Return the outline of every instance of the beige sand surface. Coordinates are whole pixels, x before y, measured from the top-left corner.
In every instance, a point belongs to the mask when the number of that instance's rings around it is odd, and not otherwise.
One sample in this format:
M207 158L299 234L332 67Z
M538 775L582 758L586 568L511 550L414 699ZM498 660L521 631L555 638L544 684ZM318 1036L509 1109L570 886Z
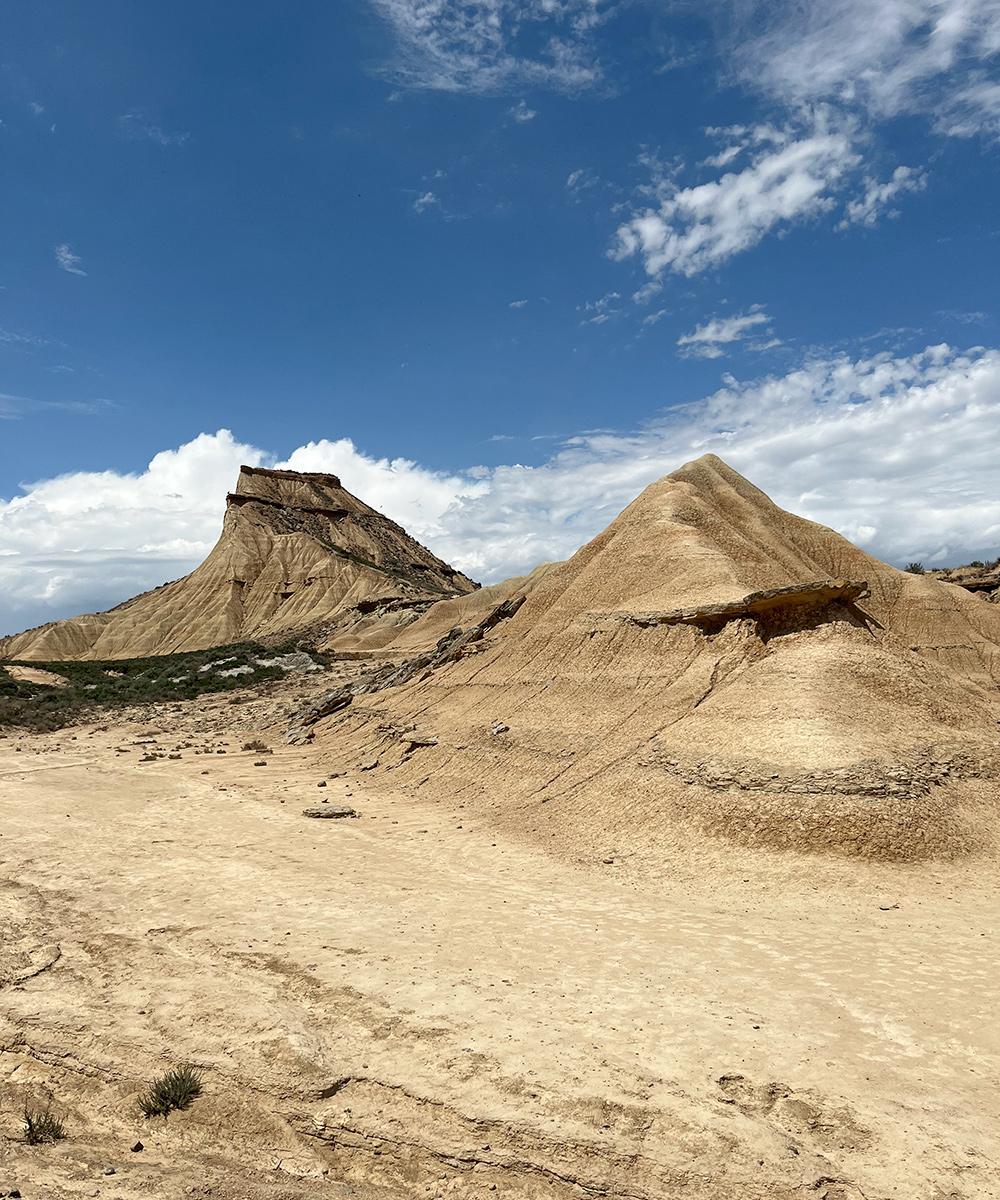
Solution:
M425 1196L807 1197L927 1200L1000 1196L996 865L983 859L899 866L726 848L725 871L707 860L701 877L663 863L575 861L569 844L493 824L485 810L389 788L390 773L368 794L364 775L333 779L320 750L276 747L261 768L232 723L246 715L220 704L175 710L165 724L0 738L0 906L5 934L0 960L0 1192L16 1184L24 1197L212 1197ZM206 1093L189 1111L150 1123L136 1117L135 1094L156 1073L187 1060L205 1069ZM16 1140L20 1109L50 1096L70 1135L56 1146L26 1147ZM357 820L310 822L300 811L324 799L357 807ZM182 755L140 764L144 750Z

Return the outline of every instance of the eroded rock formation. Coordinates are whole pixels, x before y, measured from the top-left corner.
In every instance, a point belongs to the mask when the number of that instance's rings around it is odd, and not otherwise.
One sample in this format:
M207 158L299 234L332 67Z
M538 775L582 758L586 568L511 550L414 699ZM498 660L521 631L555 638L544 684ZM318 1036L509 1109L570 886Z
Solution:
M477 586L409 536L403 528L344 489L337 476L243 467L235 493L229 495L222 535L207 559L192 574L125 602L110 611L52 623L0 641L0 658L49 661L128 658L206 648L251 639L272 638L308 631L321 640L360 623L380 623L386 640L436 601L472 592Z
M454 796L498 821L516 821L583 854L614 841L660 857L727 839L761 846L895 859L959 856L996 838L997 723L1000 718L1000 610L968 590L881 564L828 528L790 514L714 456L705 456L652 485L598 537L537 581L518 611L473 642L475 656L426 652L414 665L317 720L315 740L348 769L377 760L373 775L392 770L391 784ZM405 632L415 644L423 627L441 628L433 607ZM403 740L414 728L435 742L413 755Z

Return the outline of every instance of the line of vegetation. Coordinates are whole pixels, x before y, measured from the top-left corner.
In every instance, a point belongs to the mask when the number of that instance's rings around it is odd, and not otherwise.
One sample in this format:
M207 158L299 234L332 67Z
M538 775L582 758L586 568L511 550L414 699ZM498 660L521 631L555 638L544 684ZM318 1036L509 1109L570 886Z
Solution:
M0 661L0 726L14 726L41 732L55 730L86 718L87 710L110 705L114 706L187 700L210 693L235 692L286 676L280 666L262 666L258 660L268 660L303 648L299 642L273 647L251 641L203 650L142 658L96 661ZM51 672L68 681L66 687L16 680L3 669L10 664ZM327 657L311 650L307 651L316 661L326 666Z

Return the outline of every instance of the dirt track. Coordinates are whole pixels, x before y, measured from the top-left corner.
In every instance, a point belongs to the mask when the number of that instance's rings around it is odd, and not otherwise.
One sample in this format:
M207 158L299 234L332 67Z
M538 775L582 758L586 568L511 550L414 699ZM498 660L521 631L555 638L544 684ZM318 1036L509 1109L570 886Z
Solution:
M25 1197L264 1196L376 1195L492 1194L723 1197L780 1196L974 1198L1000 1195L997 1144L1000 986L995 969L998 899L965 864L908 871L855 865L810 874L809 861L744 857L731 878L641 877L614 863L593 867L560 860L456 807L399 794L365 795L361 779L328 781L313 751L282 749L257 769L238 735L184 735L199 747L227 743L227 752L140 764L136 727L0 740L2 907L8 932L0 959L3 1103L0 1190L16 1183ZM134 1093L158 1071L187 1060L205 1068L207 1094L189 1111L153 1125L135 1117ZM56 1146L27 1148L14 1141L23 1100L51 1096L71 1135ZM348 795L361 819L317 822L301 818L301 808Z

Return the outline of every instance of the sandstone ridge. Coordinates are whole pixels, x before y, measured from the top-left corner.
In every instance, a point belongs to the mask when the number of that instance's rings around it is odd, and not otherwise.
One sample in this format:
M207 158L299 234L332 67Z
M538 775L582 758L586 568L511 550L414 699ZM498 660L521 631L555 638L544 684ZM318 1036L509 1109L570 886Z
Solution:
M403 528L347 491L335 475L243 467L234 493L229 496L221 537L205 561L190 575L132 599L108 611L48 624L0 641L0 658L48 661L131 658L201 649L251 639L273 639L308 631L321 640L354 627L378 625L385 641L436 601L473 592L477 586L409 536Z

